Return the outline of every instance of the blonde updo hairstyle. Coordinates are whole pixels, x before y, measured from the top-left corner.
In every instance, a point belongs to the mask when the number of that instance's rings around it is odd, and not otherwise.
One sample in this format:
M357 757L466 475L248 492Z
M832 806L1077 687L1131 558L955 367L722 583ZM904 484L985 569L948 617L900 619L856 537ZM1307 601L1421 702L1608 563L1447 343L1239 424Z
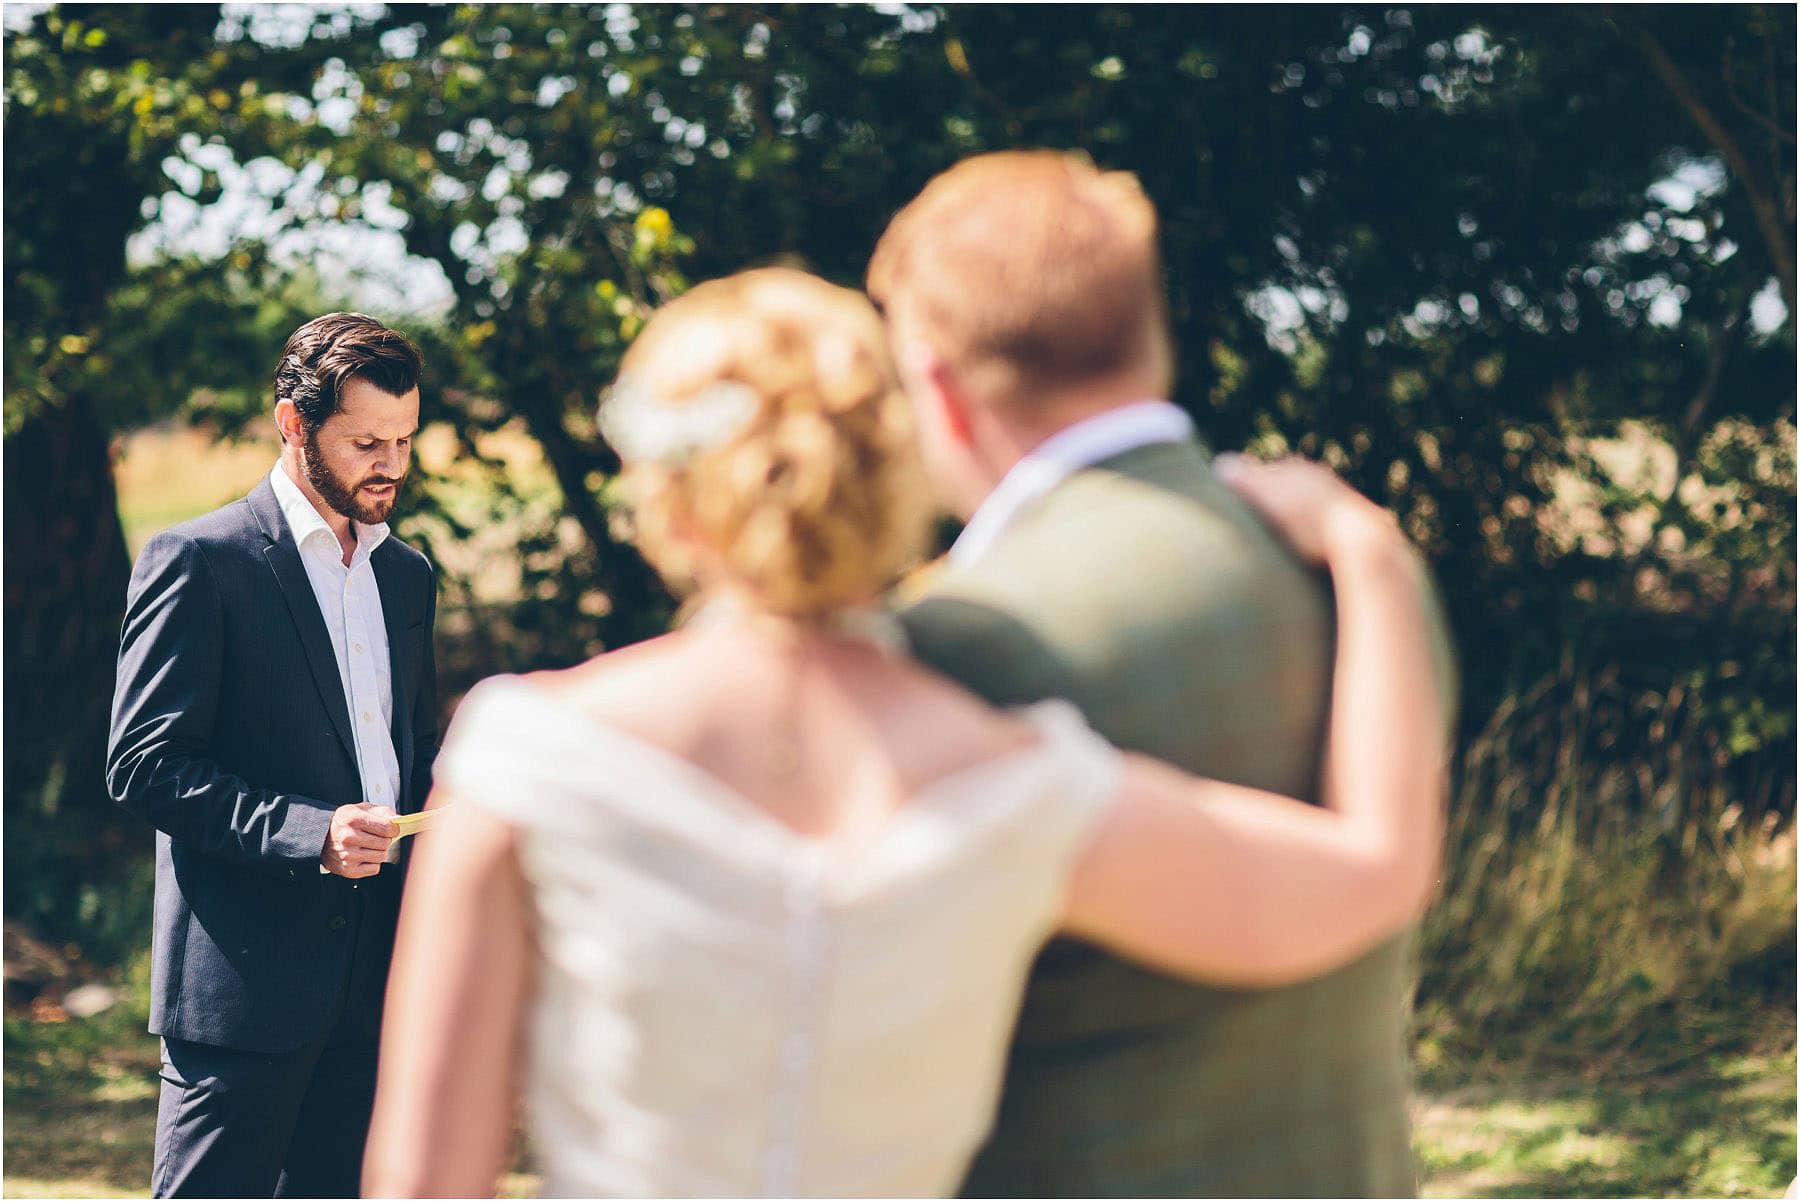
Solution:
M768 612L810 620L875 598L923 554L932 513L907 410L878 317L864 296L799 271L768 267L701 284L657 311L622 360L619 381L674 418L685 405L696 415L720 394L744 401L744 409L704 443L678 454L634 459L625 445L623 484L641 550L666 581L683 588L735 585Z

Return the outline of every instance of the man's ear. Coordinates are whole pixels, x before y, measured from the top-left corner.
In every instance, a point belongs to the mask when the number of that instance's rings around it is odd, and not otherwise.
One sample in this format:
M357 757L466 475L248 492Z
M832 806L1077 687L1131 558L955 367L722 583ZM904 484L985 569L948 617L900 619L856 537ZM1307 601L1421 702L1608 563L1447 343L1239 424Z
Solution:
M904 372L921 385L922 400L933 408L933 416L954 441L965 446L971 443L972 436L969 405L960 382L953 368L933 349L921 341L911 340L900 351L904 364Z
M954 371L945 361L934 355L927 367L927 377L935 400L940 406L946 428L959 443L966 445L972 443L973 433L968 402Z
M280 400L275 404L274 415L278 433L284 444L291 442L296 443L301 442L301 423L297 407L290 400Z

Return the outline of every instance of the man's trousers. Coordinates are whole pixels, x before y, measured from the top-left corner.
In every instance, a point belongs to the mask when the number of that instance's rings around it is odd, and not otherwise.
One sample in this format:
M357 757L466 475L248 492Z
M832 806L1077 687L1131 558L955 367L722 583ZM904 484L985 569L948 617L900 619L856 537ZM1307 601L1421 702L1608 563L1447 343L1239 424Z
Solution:
M165 1038L151 1191L155 1197L290 1197L345 1198L358 1196L364 1148L373 1102L388 940L363 927L366 894L341 877L330 881L350 938L356 940L332 1019L318 1038L294 1051L268 1054Z

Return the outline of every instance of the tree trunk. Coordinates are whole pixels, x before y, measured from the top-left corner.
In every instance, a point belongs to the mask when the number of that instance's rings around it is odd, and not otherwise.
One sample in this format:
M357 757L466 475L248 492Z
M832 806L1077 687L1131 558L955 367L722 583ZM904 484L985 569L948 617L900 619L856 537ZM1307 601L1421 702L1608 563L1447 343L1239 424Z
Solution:
M149 834L112 805L104 787L104 762L116 658L129 566L111 467L108 435L85 402L45 407L5 440L4 694L7 716L4 780L6 912L51 939L78 939L95 914L81 903L83 890L114 876L150 850Z

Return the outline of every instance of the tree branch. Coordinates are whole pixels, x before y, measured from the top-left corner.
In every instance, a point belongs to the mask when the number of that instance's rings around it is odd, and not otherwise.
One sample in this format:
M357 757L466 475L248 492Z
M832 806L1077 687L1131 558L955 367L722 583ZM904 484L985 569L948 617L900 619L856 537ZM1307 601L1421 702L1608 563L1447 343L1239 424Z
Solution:
M1760 186L1758 175L1742 148L1695 92L1685 76L1648 29L1619 15L1615 17L1660 79L1742 182L1761 234L1772 257L1788 313L1794 315L1796 286L1794 258L1779 207L1767 188Z
M1722 74L1727 93L1733 104L1741 113L1755 121L1774 136L1793 145L1796 141L1795 135L1742 99L1737 90L1730 57L1730 43L1722 54L1721 59Z
M1663 528L1676 524L1681 511L1680 493L1703 439L1703 420L1716 398L1726 365L1737 345L1745 322L1747 301L1741 299L1733 303L1729 312L1710 331L1707 368L1704 377L1683 412L1673 432L1672 447L1675 460L1672 484L1658 505L1651 538L1640 551L1639 558L1647 557L1656 544L1658 535Z

